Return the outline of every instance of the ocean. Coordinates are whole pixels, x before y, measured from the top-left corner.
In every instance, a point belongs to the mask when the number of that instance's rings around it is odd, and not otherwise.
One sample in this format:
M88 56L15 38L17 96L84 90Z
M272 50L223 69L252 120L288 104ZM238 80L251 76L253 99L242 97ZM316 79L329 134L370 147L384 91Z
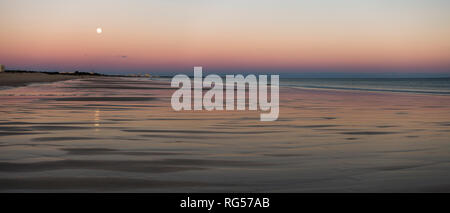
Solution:
M281 85L285 86L318 89L352 90L361 91L384 92L398 92L424 94L442 94L446 95L450 94L450 78L286 78L281 80Z

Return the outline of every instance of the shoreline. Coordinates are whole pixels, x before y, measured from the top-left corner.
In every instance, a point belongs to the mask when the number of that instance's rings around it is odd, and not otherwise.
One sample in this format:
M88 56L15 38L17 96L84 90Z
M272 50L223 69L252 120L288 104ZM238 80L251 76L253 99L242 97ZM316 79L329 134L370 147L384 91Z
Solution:
M104 74L90 73L79 72L71 73L45 72L30 71L7 71L3 72L0 72L0 87L17 87L26 86L33 83L49 83L53 82L69 80L85 78L108 77L115 77L117 76L103 75Z

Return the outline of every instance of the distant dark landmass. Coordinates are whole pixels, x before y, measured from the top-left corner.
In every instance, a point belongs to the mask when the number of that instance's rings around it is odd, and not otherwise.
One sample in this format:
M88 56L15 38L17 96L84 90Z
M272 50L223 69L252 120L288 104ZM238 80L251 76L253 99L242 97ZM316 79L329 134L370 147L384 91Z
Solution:
M59 72L37 71L15 70L7 70L0 73L0 86L4 86L8 87L15 86L24 86L31 83L39 83L54 82L59 81L76 79L83 78L108 77L128 77L121 75L108 75L90 72L81 72L77 71L73 72Z
M5 73L39 73L51 75L75 75L75 76L79 75L83 75L100 76L109 76L107 75L98 73L90 72L82 72L78 71L72 72L59 72L41 71L36 71L18 70L6 70Z

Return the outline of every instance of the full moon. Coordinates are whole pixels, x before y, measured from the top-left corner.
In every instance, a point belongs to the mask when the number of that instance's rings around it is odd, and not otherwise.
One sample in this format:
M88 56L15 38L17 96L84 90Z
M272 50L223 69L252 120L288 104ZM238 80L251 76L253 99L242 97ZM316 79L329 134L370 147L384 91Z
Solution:
M102 32L102 28L97 28L96 30L97 34L101 34Z

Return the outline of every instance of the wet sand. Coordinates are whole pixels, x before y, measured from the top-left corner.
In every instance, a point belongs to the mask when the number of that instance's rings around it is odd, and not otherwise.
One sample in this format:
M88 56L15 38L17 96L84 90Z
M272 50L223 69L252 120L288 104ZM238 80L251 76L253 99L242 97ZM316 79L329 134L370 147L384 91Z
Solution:
M280 88L280 118L274 122L260 122L258 111L172 111L170 104L171 90L167 82L129 78L113 78L102 77L93 79L81 79L0 90L0 191L5 192L450 192L450 96L445 95L356 91L342 91L330 89L304 89L285 87Z

